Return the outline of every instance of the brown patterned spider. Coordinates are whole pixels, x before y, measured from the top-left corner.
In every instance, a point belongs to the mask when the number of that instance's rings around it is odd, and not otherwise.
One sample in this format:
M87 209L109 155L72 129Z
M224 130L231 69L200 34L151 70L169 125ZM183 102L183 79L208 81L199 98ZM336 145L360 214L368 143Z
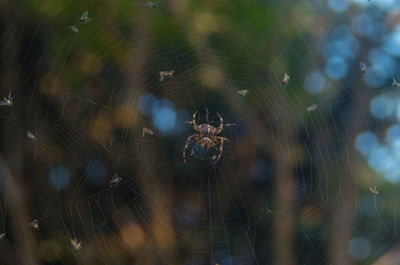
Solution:
M218 136L222 131L224 127L237 126L233 123L228 124L224 124L222 118L219 113L217 114L220 120L219 128L217 128L209 124L203 124L197 125L196 120L196 116L198 112L196 111L193 115L193 121L187 121L184 123L192 124L194 129L197 133L192 135L187 138L183 153L183 159L186 164L186 153L189 146L190 141L192 141L199 145L204 149L208 150L210 146L213 147L220 143L218 156L214 161L215 164L222 156L223 148L224 141L229 141L229 139L224 137Z

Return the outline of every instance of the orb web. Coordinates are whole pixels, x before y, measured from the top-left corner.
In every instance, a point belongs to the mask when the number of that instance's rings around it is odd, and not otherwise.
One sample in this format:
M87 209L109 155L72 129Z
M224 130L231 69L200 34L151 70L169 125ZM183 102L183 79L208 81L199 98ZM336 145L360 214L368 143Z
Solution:
M28 1L17 4L0 1L1 10L7 13L0 43L3 57L2 86L1 92L5 97L11 92L12 106L0 106L3 139L2 154L0 234L4 232L5 250L17 246L22 255L8 254L4 262L14 259L20 264L92 264L162 263L185 264L357 264L369 264L377 260L396 259L397 228L398 142L398 93L390 85L398 69L398 28L395 23L398 5L393 1L227 1L153 1L155 7L145 1ZM196 133L191 124L185 124L197 110L196 122L218 127L220 114L225 123L237 124L223 129L219 136L226 137L221 159L217 161L219 145L208 150L193 142L189 145L186 164L182 156L187 137ZM79 22L83 11L88 11L89 21ZM360 60L369 67L363 75L359 68ZM289 76L287 85L282 81L285 73ZM37 220L39 228L32 226L32 220Z

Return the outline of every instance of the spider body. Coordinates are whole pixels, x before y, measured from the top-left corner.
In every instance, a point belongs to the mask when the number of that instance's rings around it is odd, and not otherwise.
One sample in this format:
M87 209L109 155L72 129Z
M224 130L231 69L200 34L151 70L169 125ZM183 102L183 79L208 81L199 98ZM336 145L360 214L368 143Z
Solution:
M224 124L222 117L218 114L220 120L220 124L218 128L213 126L209 124L203 124L197 125L196 120L197 110L193 115L193 121L187 121L184 123L193 124L193 129L197 132L187 138L183 153L183 159L186 164L186 153L189 146L190 141L192 141L199 145L204 149L207 150L211 147L215 147L218 143L220 144L218 157L214 160L214 164L221 158L223 150L224 141L228 141L230 140L224 137L218 136L222 131L224 127L234 126L237 124Z

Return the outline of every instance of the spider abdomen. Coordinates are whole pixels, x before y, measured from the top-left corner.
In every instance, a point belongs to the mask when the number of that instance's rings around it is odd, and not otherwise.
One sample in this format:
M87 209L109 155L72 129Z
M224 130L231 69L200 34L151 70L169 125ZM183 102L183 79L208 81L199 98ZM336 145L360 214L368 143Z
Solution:
M207 124L202 124L199 126L200 132L200 134L203 136L207 136L211 138L212 137L216 135L217 130L214 126Z

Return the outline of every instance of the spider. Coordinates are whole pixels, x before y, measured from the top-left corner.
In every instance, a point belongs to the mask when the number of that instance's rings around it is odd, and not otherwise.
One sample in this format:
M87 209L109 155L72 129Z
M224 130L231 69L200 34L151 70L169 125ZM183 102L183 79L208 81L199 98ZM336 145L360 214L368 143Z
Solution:
M193 115L193 121L186 121L184 123L193 124L193 128L197 133L192 135L187 138L183 153L183 159L186 164L186 153L189 146L190 141L192 141L199 145L204 149L208 150L210 146L213 147L220 143L218 157L214 161L215 164L222 156L223 148L224 141L229 141L229 139L224 137L218 136L222 131L224 127L237 126L234 123L226 124L223 123L223 119L218 112L217 114L220 120L219 128L217 128L209 124L203 124L197 125L196 120L196 116L198 112L196 111Z

